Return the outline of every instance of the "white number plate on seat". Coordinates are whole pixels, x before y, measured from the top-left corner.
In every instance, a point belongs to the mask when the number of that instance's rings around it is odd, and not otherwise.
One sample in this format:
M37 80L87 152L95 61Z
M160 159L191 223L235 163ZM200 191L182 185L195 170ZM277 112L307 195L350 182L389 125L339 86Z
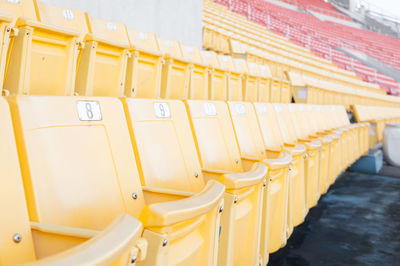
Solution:
M217 113L216 108L214 103L208 102L206 103L204 103L204 110L207 115L211 116L215 116Z
M154 103L154 105L155 115L159 118L169 118L171 116L169 107L168 103Z
M79 120L84 121L100 121L102 120L102 116L100 106L98 102L94 101L78 101L77 104L77 108Z

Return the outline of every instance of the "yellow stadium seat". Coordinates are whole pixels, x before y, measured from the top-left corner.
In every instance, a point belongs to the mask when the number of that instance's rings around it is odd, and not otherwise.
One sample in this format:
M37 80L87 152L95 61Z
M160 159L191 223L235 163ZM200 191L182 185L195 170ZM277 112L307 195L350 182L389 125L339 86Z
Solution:
M317 203L320 196L319 185L319 178L323 171L320 172L321 167L320 162L322 143L318 139L310 137L313 133L311 128L304 113L304 105L300 104L288 104L287 108L283 107L283 111L289 111L293 121L292 125L287 125L293 127L297 138L298 142L306 146L307 152L305 160L305 184L306 206L307 209L314 207Z
M262 260L260 264L265 266L268 262L269 248L270 242L280 247L282 240L282 234L280 235L275 233L270 235L271 232L284 228L287 209L288 177L289 166L291 163L291 156L285 152L281 158L268 158L263 139L259 127L256 113L252 103L246 102L228 102L230 112L238 143L240 151L244 169L249 170L255 162L259 161L267 165L269 169L266 182L267 186L264 190L261 233L260 254ZM275 239L271 238L273 235Z
M278 122L283 138L284 146L293 157L293 169L292 173L289 193L292 195L292 210L293 216L292 218L293 226L296 226L302 223L308 211L306 204L305 170L306 146L303 144L298 142L297 134L293 125L294 122L286 104L273 104Z
M227 78L228 76L227 87L227 99L225 100L236 101L242 101L243 99L243 90L242 73L236 68L232 58L231 56L223 55L218 55L218 57L221 67L227 70L228 71Z
M129 97L146 98L160 98L162 66L164 62L163 55L159 50L157 39L155 35L156 34L127 29L130 45L130 52L132 55L128 60L125 87L125 96Z
M138 258L138 251L135 246L141 242L145 246L145 242L139 239L142 227L139 221L127 215L116 216L115 222L103 231L85 229L85 227L71 227L65 224L57 224L52 220L40 221L30 212L31 218L29 219L25 198L13 128L8 104L4 98L0 98L0 117L2 148L0 154L0 164L3 174L0 184L0 210L5 213L0 220L0 238L2 243L0 247L0 264L5 265L15 265L34 261L39 265L48 265L52 264L63 265L89 264L91 265L109 263L117 261L128 263L131 259ZM32 201L28 201L29 206L35 205ZM29 184L25 178L25 185L29 188Z
M343 152L345 152L343 145L346 136L344 135L342 130L338 129L335 122L336 111L336 106L331 106L321 106L320 117L321 123L325 124L324 125L324 132L328 133L332 139L330 160L329 165L329 185L333 184L336 179L340 174L342 170L341 166L343 163ZM362 145L362 141L361 137L363 137L362 132L360 132L360 138L356 140L356 141L359 146ZM361 147L357 147L356 150L361 150Z
M209 84L208 87L209 91L208 95L210 100L227 100L228 72L220 66L219 60L216 53L211 51L201 51L204 62L208 65L209 71L209 75L208 80Z
M162 71L161 88L161 98L176 99L187 99L189 95L189 85L190 61L183 57L182 51L180 45L179 41L158 38L158 42L160 50L164 55L165 65L164 63Z
M35 10L34 0L11 1L1 0L0 12L11 16L18 33L11 41L9 47L5 72L4 89L7 94L35 94L40 95L52 93L56 95L73 95L77 55L77 51L79 44L79 32L75 31L71 29L49 23L42 18L39 23ZM6 39L4 45L8 44Z
M213 50L214 48L213 41L214 35L214 31L208 26L204 25L203 28L202 38L203 42L203 48L209 50Z
M269 102L270 100L270 93L271 79L271 75L268 66L266 65L255 63L249 63L249 70L254 72L258 77L258 95L257 102Z
M84 228L90 230L102 230L121 214L126 213L138 218L145 228L137 233L148 242L148 254L142 264L147 265L175 265L190 262L195 265L214 265L218 236L219 218L224 186L214 181L209 182L198 194L184 193L171 199L180 199L175 201L165 198L149 203L143 193L140 179L143 173L138 171L132 145L122 103L117 98L34 96L17 96L10 99L12 113L14 117L16 136L30 217L35 222ZM57 251L61 247L53 243L43 247L41 255ZM132 246L132 252L137 252L138 259L142 260L146 250L138 246ZM47 239L51 237L44 231L37 234L39 239ZM124 243L113 243L117 248ZM73 246L74 242L70 241L66 243Z
M281 98L281 82L278 78L274 77L271 78L270 91L270 102L277 103L279 103Z
M239 58L234 58L233 61L237 70L242 73L242 90L243 88L242 96L244 101L255 102L258 100L258 76L253 66L250 71L250 69L245 59Z
M130 46L129 41L124 24L91 17L85 13L89 30L89 32L84 38L85 43L78 60L78 65L75 92L80 95L91 96L113 96L117 95L121 97L124 95L127 64L128 59L131 55L128 50Z
M291 86L291 85L290 81L286 80L287 79L282 79L281 81L281 85L280 102L283 103L290 103L292 99Z
M379 112L377 108L376 107L372 107L360 105L352 105L351 108L356 121L360 123L361 122L366 122L371 123L371 132L369 133L371 142L369 146L372 148L380 141L382 141L383 137L383 131L385 127L386 122L384 118L383 117L379 117Z
M326 132L323 124L320 119L320 111L321 107L314 105L306 105L304 115L310 129L310 138L318 139L321 143L320 161L319 182L319 192L321 195L326 193L329 187L330 183L330 177L331 169L337 164L335 163L336 157L335 151L336 146L335 145L338 138L335 134L330 132Z
M282 158L284 155L284 141L275 112L273 104L265 103L254 103L261 132L265 146L265 150L267 154L267 158ZM292 166L290 166L286 185L282 183L282 186L287 185L285 198L286 202L285 206L279 207L277 205L277 211L280 208L285 208L279 211L285 214L284 218L280 222L277 220L271 219L269 248L269 252L272 253L285 246L292 230L293 230L292 213L293 198L290 191L292 177ZM273 217L271 212L269 216ZM271 222L275 221L274 224Z
M189 77L189 93L188 98L190 99L207 100L209 96L209 81L208 83L209 73L208 64L204 62L202 55L199 48L185 45L181 45L183 54L183 56L191 61Z
M197 145L203 173L206 180L213 179L221 180L227 186L224 201L225 209L222 216L222 223L219 258L218 256L219 265L259 265L259 258L260 231L262 212L263 188L268 169L266 165L255 162L249 171L244 171L243 164L236 139L227 104L221 101L212 102L189 100L186 103L196 144Z

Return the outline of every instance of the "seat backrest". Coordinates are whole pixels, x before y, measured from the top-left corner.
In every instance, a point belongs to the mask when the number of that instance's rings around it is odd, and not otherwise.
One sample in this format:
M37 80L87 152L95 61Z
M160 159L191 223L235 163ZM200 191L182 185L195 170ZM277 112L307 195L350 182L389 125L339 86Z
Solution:
M159 51L159 49L156 35L153 33L140 31L129 29L127 29L129 39L131 46L141 49L153 51Z
M171 56L175 58L183 58L183 56L179 41L175 40L166 39L162 38L157 38L160 51Z
M199 48L197 47L192 46L184 45L181 44L182 51L185 58L190 59L192 63L197 64L195 63L201 64L205 64L201 53Z
M0 185L0 210L2 214L0 221L0 265L12 265L19 264L35 260L35 255L29 221L23 186L14 135L9 106L5 99L0 96L0 124L1 128L0 133L1 146L0 153L0 167L2 171ZM22 237L19 243L13 240L17 233Z
M34 1L32 0L0 0L0 12L4 14L10 15L13 19L12 24L15 24L16 20L20 17L29 18L27 19L37 20L37 17L35 12L35 8Z
M232 57L228 55L223 55L219 54L218 57L221 67L228 70L228 71L232 71L237 72L236 68L233 61Z
M233 58L233 60L234 66L237 72L242 73L249 73L246 60L242 58Z
M86 18L89 29L89 32L105 40L112 41L119 44L123 46L129 47L129 41L128 36L126 30L126 26L122 23L101 19L90 16L88 13L85 13Z
M265 146L266 149L278 151L281 150L284 140L282 135L277 117L274 109L274 105L270 103L254 103L255 108L258 119L259 125Z
M221 67L217 54L215 52L211 51L202 50L201 52L205 63L215 68L219 68Z
M84 12L80 10L70 9L56 6L45 3L41 1L35 0L36 12L38 20L46 24L58 26L60 27L72 29L80 33L80 40L82 41L89 30Z
M267 77L270 77L268 78L272 77L271 71L269 66L265 64L261 64L260 66L259 64L260 71L260 75Z
M304 106L300 104L288 104L288 108L293 122L293 127L295 128L297 135L298 138L307 139L310 134L311 136L311 131L305 117L304 112Z
M240 154L229 111L227 104L225 102L215 101L204 101L188 100L186 102L189 115L193 132L200 156L202 167L212 169L239 172L243 171L242 164L240 158Z
M274 110L276 114L280 129L283 137L284 143L292 144L296 144L297 142L296 132L294 127L293 126L293 121L289 111L288 106L287 104L273 104L274 106Z
M142 179L142 184L146 186L163 188L193 192L199 192L204 186L204 182L202 177L200 164L189 121L185 106L183 102L176 100L129 99L125 99L124 103L128 116L128 121L132 129L131 133L134 149L139 159Z
M31 220L42 223L62 225L97 230L102 230L114 220L120 213L127 213L138 218L140 213L144 206L144 199L138 172L122 104L117 98L51 97L20 96L10 99L11 109L14 116L16 136L28 205ZM135 192L137 197L131 197Z
M229 101L228 104L238 143L240 150L242 156L249 156L259 158L265 158L265 146L261 132L259 128L257 117L253 104L248 102L235 102Z
M92 82L93 82L92 87L88 87L86 92L83 92L77 87L79 94L89 96L105 96L122 97L124 94L127 63L128 56L126 51L130 46L128 36L126 30L126 26L122 23L105 20L92 17L87 13L85 13L90 33L94 36L97 44L94 65L94 72ZM83 61L83 56L81 56L79 60Z

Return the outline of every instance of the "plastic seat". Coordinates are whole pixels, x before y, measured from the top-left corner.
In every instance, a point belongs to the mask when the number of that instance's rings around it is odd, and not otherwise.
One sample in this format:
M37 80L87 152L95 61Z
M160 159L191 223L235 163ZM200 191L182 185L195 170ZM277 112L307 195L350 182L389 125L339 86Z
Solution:
M269 103L254 103L260 128L268 158L282 158L284 152L295 154L295 152L285 150L284 145L284 138L282 134L275 110L274 105ZM291 165L289 169L287 188L287 193L286 197L287 203L285 207L285 215L283 224L279 224L271 225L270 229L275 228L270 233L269 252L272 253L285 246L290 235L293 230L293 203L292 182L293 178L299 171L292 173L293 169ZM295 163L299 163L298 157L297 154ZM301 154L302 150L297 153Z
M337 158L336 152L337 148L337 142L340 137L337 132L333 132L327 131L327 129L321 121L320 112L321 114L321 107L317 105L307 105L305 109L305 116L311 130L312 135L310 137L318 139L322 144L320 156L320 163L319 186L319 193L322 195L326 193L330 185L330 179L332 171L336 166L341 164L336 160Z
M76 82L76 93L80 95L91 96L112 96L117 95L121 97L124 95L127 64L128 59L131 55L128 51L130 46L129 41L124 24L91 17L85 13L89 30L89 32L84 38L85 43L79 57Z
M289 165L291 164L291 157L288 153L283 153L281 158L268 158L263 139L260 130L254 107L250 102L228 102L228 104L240 151L243 164L244 170L249 170L255 162L261 162L268 165L267 186L264 190L261 233L260 255L262 259L260 265L265 265L268 263L270 242L276 246L280 247L282 240L282 235L276 234L275 231L280 229L281 233L285 225L285 219L287 212L288 178Z
M132 259L139 257L136 245L146 245L139 237L142 227L141 223L128 215L114 216L115 220L110 226L99 229L89 230L82 226L76 225L72 227L67 224L58 223L51 219L44 221L35 216L35 212L30 212L31 219L29 217L24 192L13 128L8 104L4 98L0 98L0 116L2 148L0 152L0 163L3 174L0 184L0 210L8 215L3 215L0 222L0 236L2 243L0 247L0 260L2 265L12 265L34 262L41 265L67 265L86 264L95 265L120 261L126 264ZM31 208L35 203L29 200L27 205ZM25 186L29 189L29 181L25 178Z
M189 92L188 99L208 100L209 94L209 81L208 83L209 73L208 64L204 61L201 53L199 48L185 45L181 45L183 56L191 61L190 71L189 78Z
M258 95L257 102L269 102L270 100L270 94L271 78L271 74L269 69L267 65L255 63L249 63L249 70L252 71L258 75Z
M232 58L231 56L223 55L218 55L218 57L221 67L227 70L228 74L227 75L228 79L227 90L227 99L225 100L236 101L242 101L243 99L243 86L242 77L243 73L242 73L236 68Z
M316 206L320 197L319 184L319 178L324 171L320 171L321 167L320 163L321 155L323 156L322 149L322 144L320 140L314 136L314 132L306 120L308 119L305 115L304 105L300 104L290 104L286 106L283 106L283 112L289 112L292 119L293 123L288 125L293 127L297 138L298 143L305 145L307 151L305 161L305 184L306 206L306 210Z
M73 95L77 55L77 51L79 44L79 32L66 28L61 25L49 24L42 18L38 21L33 0L9 1L1 0L0 13L8 15L12 17L12 23L17 30L14 30L14 36L18 30L16 37L12 38L9 46L5 73L4 88L7 94L31 94L42 95L52 93L56 95ZM8 40L5 40L4 46L7 45ZM4 56L4 49L1 56Z
M217 247L220 210L224 186L214 181L210 182L195 194L187 193L174 198L163 198L157 201L149 202L149 198L144 195L140 180L142 173L138 171L136 161L122 103L117 98L34 96L17 96L10 99L12 112L14 117L17 143L21 158L21 166L26 192L29 212L32 220L36 222L84 228L90 230L102 230L121 214L126 213L137 218L143 223L144 230L137 233L148 242L148 254L143 261L146 250L137 246L137 257L145 265L174 265L191 263L195 265L213 264ZM43 248L43 253L58 251L59 246L54 244ZM43 232L36 236L45 239L49 237L48 233ZM124 242L112 242L115 248L120 247ZM131 230L120 234L132 234ZM69 245L75 244L72 240Z
M308 211L306 204L306 189L305 185L307 180L305 178L305 162L307 147L302 143L298 142L298 135L294 126L294 122L289 112L288 105L284 104L273 104L277 119L283 138L284 146L293 157L293 170L291 180L289 193L291 193L293 205L292 204L293 214L292 221L294 227L302 223Z
M189 96L189 88L190 66L190 61L186 58L183 57L182 51L180 45L179 41L158 38L158 42L160 50L164 55L165 64L163 65L161 85L161 98L174 99L187 99Z
M243 101L256 102L258 99L258 76L254 66L250 69L247 64L246 60L245 60L241 58L234 58L233 61L238 72L242 73L242 86L243 91L242 93Z
M221 240L219 258L219 265L259 265L259 260L260 229L262 214L263 184L267 175L268 167L255 161L249 171L245 171L237 143L227 104L223 102L213 101L215 102L188 100L186 102L191 124L201 163L203 174L206 180L213 179L221 180L227 187L224 200L225 209L222 218Z
M225 69L220 66L219 60L216 53L211 51L201 51L204 62L208 65L209 71L209 75L208 80L209 84L208 87L209 91L208 95L210 100L226 100L227 98L228 74L228 73Z
M127 29L130 45L130 52L132 55L128 60L125 87L125 96L129 97L146 98L160 98L162 67L164 63L163 54L160 52L155 34L151 33Z

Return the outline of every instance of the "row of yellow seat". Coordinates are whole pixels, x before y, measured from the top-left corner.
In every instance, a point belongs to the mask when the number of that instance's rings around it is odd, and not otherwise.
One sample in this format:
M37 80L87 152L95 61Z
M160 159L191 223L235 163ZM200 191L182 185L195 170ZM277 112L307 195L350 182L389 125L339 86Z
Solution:
M0 99L3 148L1 152L2 176L2 212L9 214L2 218L1 237L4 244L0 249L1 262L5 264L21 263L49 256L75 246L72 250L45 259L42 263L60 260L72 263L85 259L88 263L117 261L123 264L140 259L145 265L168 264L222 265L267 264L269 254L284 246L294 227L303 221L308 211L342 171L368 149L368 124L350 124L343 106L324 106L190 100L186 101L123 98L67 96L21 96L6 97L11 108L11 117L7 101ZM143 225L128 216L121 217L107 227L119 215L125 213L140 220Z
M177 41L158 38L153 34L126 29L124 24L107 21L91 17L81 11L62 8L31 0L15 1L1 0L0 13L9 14L10 20L3 19L0 23L5 29L2 50L1 65L4 76L3 94L8 95L22 94L41 95L50 95L123 96L149 98L197 99L290 102L290 87L288 82L282 84L272 81L268 67L254 63L248 63L243 59L202 51L196 47L182 45ZM60 91L54 92L55 86ZM246 73L256 73L251 76Z
M396 108L388 107L381 107L358 105L352 105L351 108L354 115L355 121L360 122L367 122L371 124L370 143L370 147L374 147L378 142L383 142L383 132L385 128L387 123L400 124L400 109Z
M285 42L275 38L271 32L266 38L268 31L243 17L230 11L224 7L206 0L204 6L203 47L219 52L231 54L246 54L248 61L270 66L272 75L275 79L290 80L292 84L292 94L295 101L301 103L326 104L344 104L347 110L350 110L350 104L375 105L390 106L399 107L400 101L397 97L389 96L375 84L368 83L361 80L352 72L341 70L326 60L319 59L303 49L295 49L291 46L285 48ZM320 91L319 95L326 95L326 97L315 97L315 91ZM274 42L283 44L277 48L271 46Z

